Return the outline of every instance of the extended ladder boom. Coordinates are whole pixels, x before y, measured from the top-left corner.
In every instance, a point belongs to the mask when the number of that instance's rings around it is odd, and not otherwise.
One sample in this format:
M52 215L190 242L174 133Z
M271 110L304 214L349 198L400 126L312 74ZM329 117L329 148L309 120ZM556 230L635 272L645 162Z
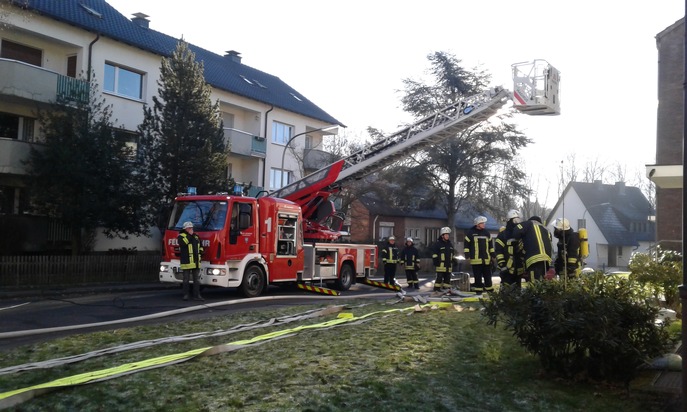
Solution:
M313 190L325 190L339 187L350 181L357 180L387 166L411 153L439 143L474 125L486 120L493 115L506 103L510 96L510 91L499 87L471 96L413 124L344 158L338 176L333 176L332 169L338 170L340 161L326 167L302 179L273 192L271 196L297 201L308 187ZM306 185L304 180L309 180ZM317 180L312 178L318 176Z

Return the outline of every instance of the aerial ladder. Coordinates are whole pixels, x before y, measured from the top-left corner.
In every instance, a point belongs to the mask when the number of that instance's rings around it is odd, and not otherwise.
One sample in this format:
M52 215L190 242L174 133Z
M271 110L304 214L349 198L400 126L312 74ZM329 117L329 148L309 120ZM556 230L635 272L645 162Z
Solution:
M334 241L341 235L334 225L325 226L324 222L335 214L333 204L327 200L330 195L337 192L348 183L358 180L416 152L438 144L477 124L489 119L510 100L514 102L513 107L523 113L530 115L560 115L560 104L558 96L560 76L559 71L543 60L512 64L514 87L512 92L500 86L465 98L392 134L381 139L305 177L272 192L270 196L287 199L301 205L307 224L304 238L316 241Z

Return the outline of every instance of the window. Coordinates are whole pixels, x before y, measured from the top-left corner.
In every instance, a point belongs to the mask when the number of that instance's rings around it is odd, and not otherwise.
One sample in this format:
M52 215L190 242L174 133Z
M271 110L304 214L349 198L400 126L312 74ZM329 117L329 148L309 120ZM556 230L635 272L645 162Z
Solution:
M114 135L117 140L123 144L123 154L125 159L131 161L136 160L138 152L137 150L138 146L137 142L138 140L138 136L136 133L125 130L119 129L114 129Z
M406 238L411 237L409 238L417 239L419 238L419 234L420 230L417 228L409 228L411 229L406 229Z
M389 238L389 237L393 235L393 229L395 228L388 226L380 226L379 231L379 240L385 240Z
M305 138L305 149L312 149L313 147L313 137L310 135L306 135Z
M622 258L623 254L623 248L622 246L618 246L617 249L617 257Z
M77 57L76 55L72 55L67 57L67 72L66 72L68 77L76 78L77 64Z
M18 139L19 133L19 129L20 117L18 116L6 113L0 113L0 137L2 137L14 139Z
M270 171L270 190L276 190L287 185L291 180L291 175L290 171L280 169L272 168Z
M293 135L293 127L279 122L273 122L272 135L272 142L275 143L286 145Z
M5 138L28 141L30 142L34 140L34 127L35 119L21 116L9 113L0 112L0 138Z
M143 75L141 74L121 67L106 63L105 66L105 78L103 87L105 91L140 100L142 99L142 95Z
M42 50L9 41L3 39L1 44L0 57L20 61L37 66L42 66Z

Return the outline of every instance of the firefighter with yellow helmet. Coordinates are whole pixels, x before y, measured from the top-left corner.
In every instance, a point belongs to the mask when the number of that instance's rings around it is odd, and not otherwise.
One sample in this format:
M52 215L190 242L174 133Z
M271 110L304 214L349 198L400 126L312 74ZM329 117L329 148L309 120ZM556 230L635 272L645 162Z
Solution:
M440 235L437 241L432 248L432 258L436 273L436 279L434 285L434 291L438 292L444 289L450 290L451 286L451 280L452 264L455 251L452 243L450 239L451 229L448 227L442 227L440 230Z
M559 277L567 276L568 278L572 278L580 274L581 270L580 259L580 237L578 233L574 231L570 226L568 219L564 218L559 218L554 221L554 237L558 238L557 247L557 256L554 263L555 270Z

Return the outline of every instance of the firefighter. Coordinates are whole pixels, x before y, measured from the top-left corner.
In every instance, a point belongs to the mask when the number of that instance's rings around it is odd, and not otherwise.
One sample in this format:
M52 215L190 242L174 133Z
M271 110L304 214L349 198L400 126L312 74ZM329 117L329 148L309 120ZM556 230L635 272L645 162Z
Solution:
M179 246L181 268L183 275L183 300L189 300L189 286L190 276L193 280L193 299L199 301L204 301L200 294L200 286L199 279L200 265L203 249L201 241L197 234L194 233L193 223L189 221L183 223L183 228L177 238Z
M473 222L474 226L467 230L464 240L464 255L470 262L474 279L474 283L472 289L477 295L481 295L484 291L489 292L493 291L491 265L491 257L494 252L493 245L489 231L485 229L487 218L483 216L477 216Z
M417 249L414 245L414 240L410 237L406 238L405 248L401 251L400 260L404 264L408 287L409 288L419 289L419 282L417 272L420 268L419 259L419 253Z
M384 265L384 283L391 284L395 284L395 276L397 264L399 260L399 250L395 243L395 236L390 236L387 241L387 243L381 252L382 257L382 261Z
M448 227L444 227L440 229L440 236L437 241L433 246L432 251L433 252L432 257L436 272L436 279L434 285L434 291L439 292L443 289L451 289L451 277L452 265L454 254L454 249L451 241L450 240L451 229Z
M555 271L560 277L565 276L572 278L577 276L581 271L580 264L580 243L579 234L571 229L568 219L564 218L558 218L554 223L554 237L558 238L557 249L557 256L554 265Z
M517 224L514 228L512 234L513 238L520 241L525 261L525 277L528 281L543 280L550 265L552 260L552 242L550 233L543 224L540 216L533 216L527 221Z
M524 273L524 264L519 246L520 243L512 237L513 229L520 221L520 214L517 210L513 209L507 212L507 220L506 225L502 227L495 241L495 259L500 275L502 283L512 285L517 288L521 288L521 279Z

